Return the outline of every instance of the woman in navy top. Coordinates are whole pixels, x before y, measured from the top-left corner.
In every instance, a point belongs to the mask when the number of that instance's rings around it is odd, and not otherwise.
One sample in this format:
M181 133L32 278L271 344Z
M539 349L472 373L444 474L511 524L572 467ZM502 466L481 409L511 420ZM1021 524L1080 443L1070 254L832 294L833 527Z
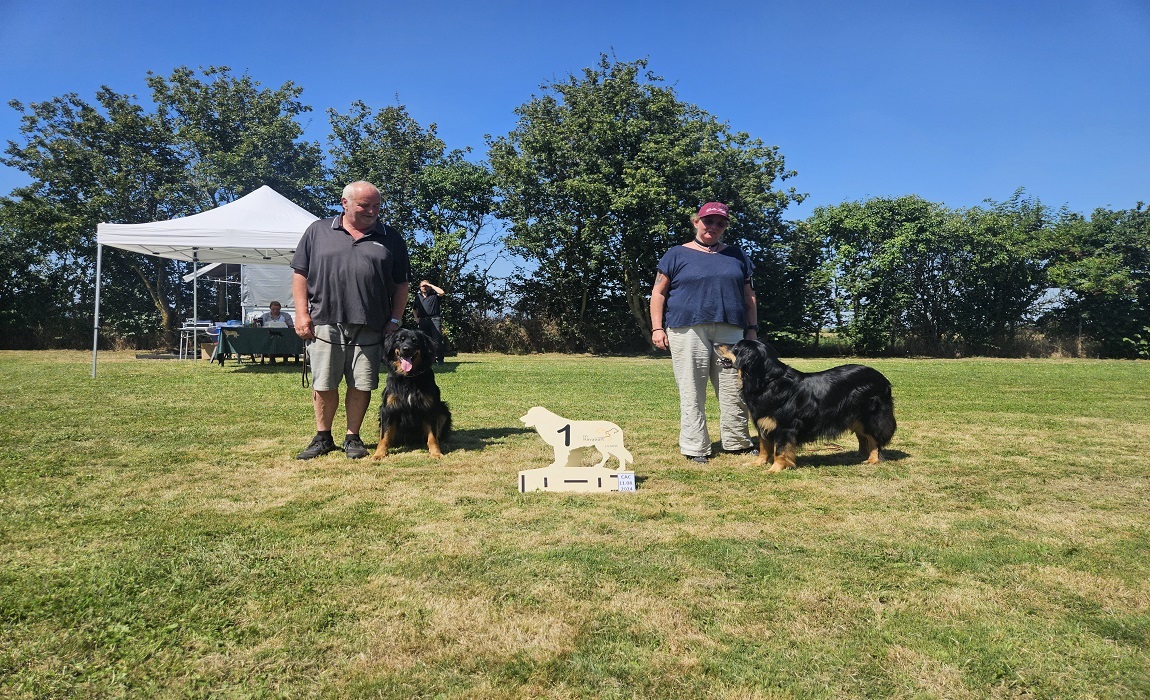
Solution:
M722 241L729 223L729 211L725 203L707 202L691 219L696 234L692 241L670 249L660 260L651 298L652 340L656 347L670 350L680 397L681 420L679 444L681 452L691 461L705 463L710 458L711 444L705 416L706 393L708 378L715 388L720 410L720 434L722 450L732 452L754 451L748 428L748 413L740 398L737 371L720 367L713 349L715 343L734 344L745 337L757 338L757 304L751 281L754 266L741 250Z

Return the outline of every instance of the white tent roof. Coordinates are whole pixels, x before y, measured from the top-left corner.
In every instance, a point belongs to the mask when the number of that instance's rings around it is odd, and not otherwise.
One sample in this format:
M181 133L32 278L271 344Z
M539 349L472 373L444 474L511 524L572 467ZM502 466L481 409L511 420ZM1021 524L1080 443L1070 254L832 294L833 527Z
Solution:
M137 224L116 224L100 223L97 228L97 239L99 244L150 255L186 261L288 265L304 230L318 218L265 185L253 192L228 204L195 215L163 221Z

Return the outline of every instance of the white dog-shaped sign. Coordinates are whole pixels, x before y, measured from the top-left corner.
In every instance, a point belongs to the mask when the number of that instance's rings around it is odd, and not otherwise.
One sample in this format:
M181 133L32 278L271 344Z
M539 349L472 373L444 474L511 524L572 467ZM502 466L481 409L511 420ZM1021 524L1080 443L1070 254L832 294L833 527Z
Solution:
M532 408L520 419L526 427L534 428L545 442L552 446L554 451L554 461L550 467L578 466L577 459L573 459L573 451L583 448L594 447L602 457L596 467L603 467L611 456L619 461L621 471L634 461L630 452L624 447L622 430L616 425L608 421L570 421L542 407L537 406Z

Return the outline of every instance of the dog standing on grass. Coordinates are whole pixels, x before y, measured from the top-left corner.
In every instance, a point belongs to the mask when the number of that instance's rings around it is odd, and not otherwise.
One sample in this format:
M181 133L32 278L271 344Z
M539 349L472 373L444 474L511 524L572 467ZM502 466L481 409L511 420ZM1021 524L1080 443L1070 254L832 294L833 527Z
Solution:
M794 467L797 448L802 444L820 439L832 439L848 431L856 433L860 454L867 456L867 463L874 464L882 460L881 451L890 441L896 429L891 384L883 374L873 368L856 364L843 365L819 372L803 373L781 362L771 345L747 338L734 345L715 345L722 366L736 368L739 374L742 398L758 430L761 451L755 463L761 465L772 463L769 473Z
M442 445L451 431L452 418L448 405L441 400L441 393L434 376L433 365L436 355L436 349L432 340L421 331L402 328L383 340L384 365L388 373L379 414L380 439L373 458L377 460L387 457L391 447L398 445L426 445L431 457L442 458Z

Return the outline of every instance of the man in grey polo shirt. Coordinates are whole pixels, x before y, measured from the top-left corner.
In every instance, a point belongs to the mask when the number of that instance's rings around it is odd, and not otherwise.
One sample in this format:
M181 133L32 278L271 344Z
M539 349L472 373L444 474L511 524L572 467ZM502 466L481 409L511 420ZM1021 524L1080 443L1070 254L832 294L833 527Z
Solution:
M346 186L341 199L343 214L313 223L305 232L292 259L296 333L309 344L308 350L313 378L313 401L317 434L296 459L309 459L337 450L330 430L339 404L338 386L346 378L345 410L347 415L347 432L342 446L348 458L359 459L369 454L358 434L371 399L371 392L377 388L384 336L399 329L409 295L409 260L406 244L398 231L379 220L380 194L375 186L362 180Z

